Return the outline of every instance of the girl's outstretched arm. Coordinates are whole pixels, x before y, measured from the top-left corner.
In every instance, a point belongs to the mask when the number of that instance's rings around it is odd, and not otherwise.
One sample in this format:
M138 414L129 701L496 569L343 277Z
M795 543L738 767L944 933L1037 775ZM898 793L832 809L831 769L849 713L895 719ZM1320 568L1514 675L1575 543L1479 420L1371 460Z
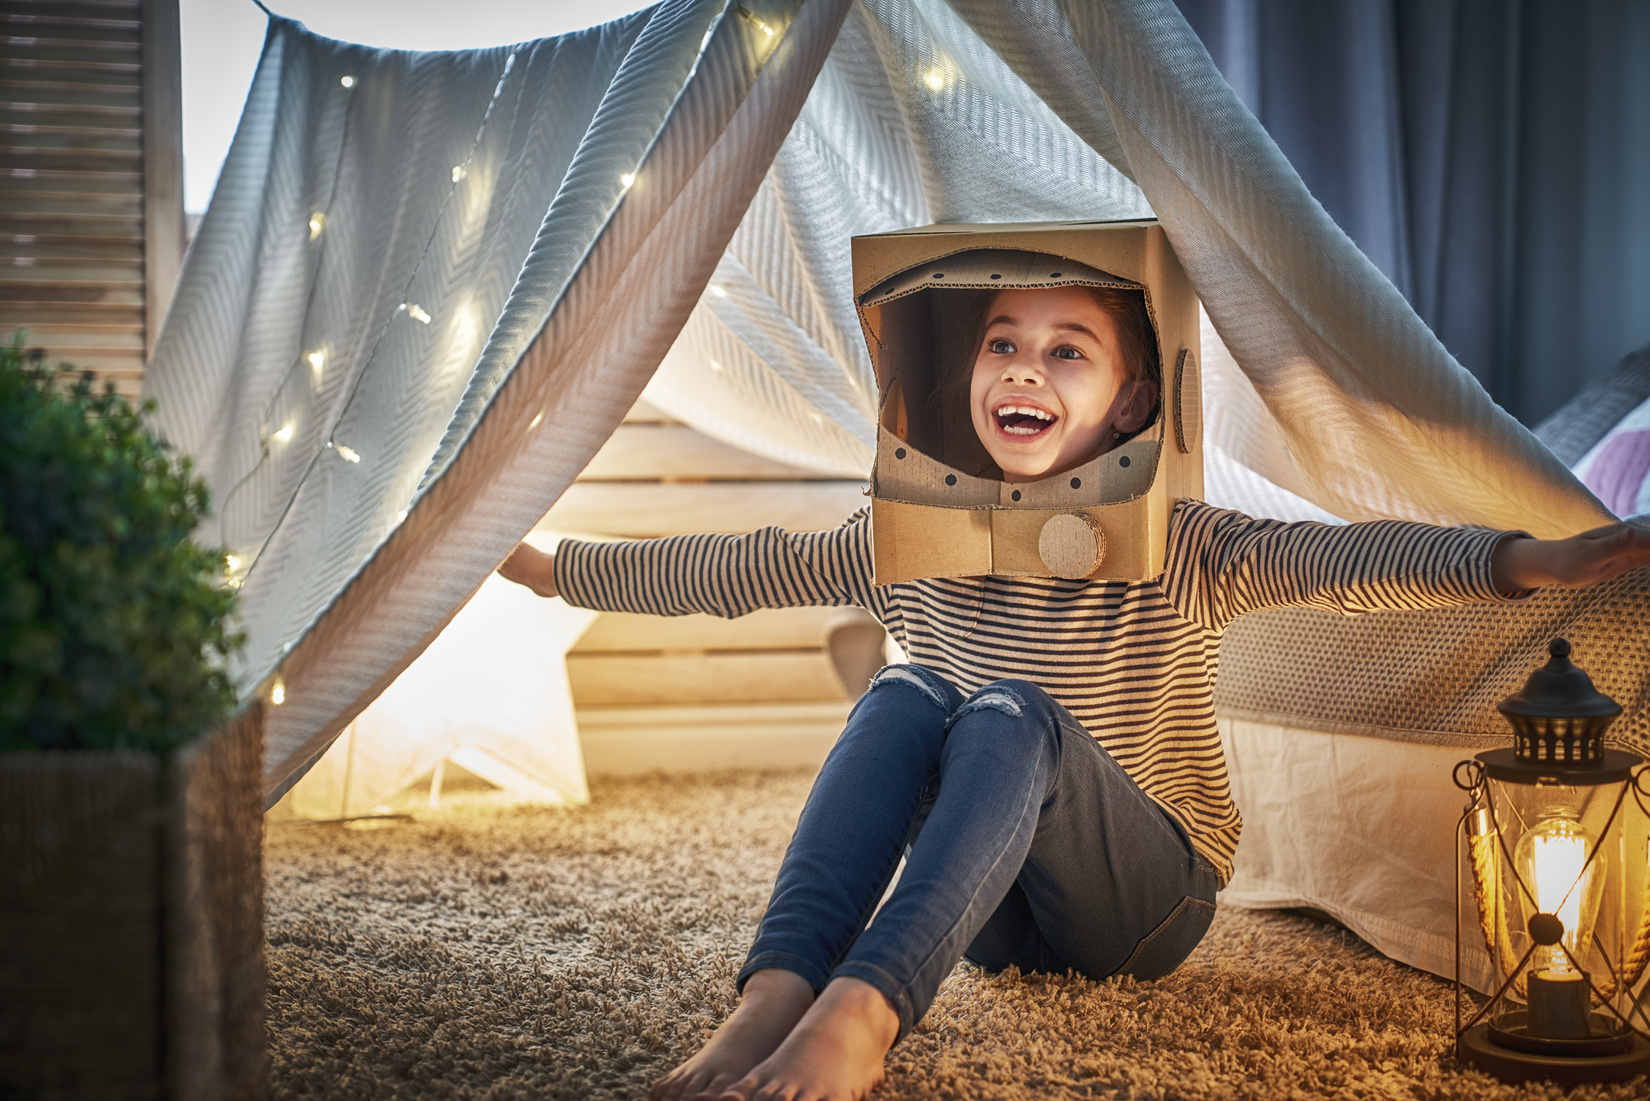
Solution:
M1523 533L1384 520L1338 525L1258 519L1190 500L1177 506L1170 528L1170 569L1164 574L1163 590L1182 615L1218 633L1240 615L1271 608L1313 607L1348 615L1377 611L1416 610L1496 600L1517 600L1546 585L1589 585L1650 563L1650 530L1619 523L1561 540L1536 540Z
M1507 539L1497 545L1491 557L1492 582L1503 595L1554 585L1573 587L1592 585L1650 563L1650 530L1631 523L1622 522L1601 527L1561 540Z
M887 600L872 584L868 510L861 510L834 530L793 534L772 526L743 535L705 534L601 543L566 538L552 555L522 543L498 569L503 578L527 586L541 596L560 596L572 605L597 610L669 615L702 613L731 618L762 608L856 604L880 615Z

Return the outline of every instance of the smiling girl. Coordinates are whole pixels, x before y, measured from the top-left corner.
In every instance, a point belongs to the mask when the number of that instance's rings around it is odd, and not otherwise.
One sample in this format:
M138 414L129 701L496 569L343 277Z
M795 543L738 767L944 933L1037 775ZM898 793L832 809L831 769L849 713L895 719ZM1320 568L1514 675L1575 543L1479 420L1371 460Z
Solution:
M912 659L881 671L853 710L810 793L738 983L742 1001L701 1050L653 1086L654 1101L702 1096L793 1101L861 1098L881 1081L884 1055L927 1011L943 979L964 956L985 968L1158 978L1176 968L1204 936L1230 868L1239 830L1216 728L1212 690L1220 632L1237 616L1262 608L1313 606L1347 614L1512 599L1545 584L1589 584L1650 561L1650 539L1619 523L1561 541L1389 521L1338 526L1258 520L1186 499L1172 513L1164 574L1144 582L993 576L872 584L869 518L861 512L834 531L794 535L771 527L743 536L703 535L607 544L566 541L552 557L523 544L499 571L541 594L597 610L737 616L760 607L857 603L879 617ZM952 400L966 400L974 432L1006 482L1036 481L1085 464L1153 422L1160 387L1154 332L1138 291L1067 286L1005 290L992 296ZM903 854L907 864L892 893L886 891Z

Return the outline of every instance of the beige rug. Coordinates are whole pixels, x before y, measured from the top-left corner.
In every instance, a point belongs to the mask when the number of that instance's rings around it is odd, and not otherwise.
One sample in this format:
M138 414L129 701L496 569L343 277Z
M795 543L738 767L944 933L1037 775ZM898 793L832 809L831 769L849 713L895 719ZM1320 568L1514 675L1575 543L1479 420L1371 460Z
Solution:
M277 1096L360 1098L639 1098L650 1081L690 1053L730 1008L734 977L809 784L807 775L742 773L708 778L597 783L585 808L510 810L472 802L375 829L271 824L267 841L270 1031ZM879 1099L1064 1097L1186 1099L1402 1098L1432 1101L1561 1097L1555 1087L1504 1087L1482 1075L1456 1071L1446 1053L1452 1018L1447 984L1382 958L1353 937L1298 917L1221 908L1208 939L1177 973L1155 983L981 973L965 964L948 980L932 1012L893 1054ZM1577 1090L1576 1099L1619 1101L1650 1096L1642 1079L1635 1085Z

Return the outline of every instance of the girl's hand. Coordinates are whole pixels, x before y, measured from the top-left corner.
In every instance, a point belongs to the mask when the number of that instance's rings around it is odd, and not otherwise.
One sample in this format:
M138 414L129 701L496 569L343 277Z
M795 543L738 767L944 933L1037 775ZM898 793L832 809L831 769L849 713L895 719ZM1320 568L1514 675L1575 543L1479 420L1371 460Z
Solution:
M1492 582L1503 595L1553 585L1576 587L1591 585L1650 563L1650 529L1622 522L1597 528L1563 540L1507 539L1502 541L1491 555Z
M555 556L538 550L523 541L498 568L496 572L507 580L526 586L542 597L553 597L557 595L554 570Z

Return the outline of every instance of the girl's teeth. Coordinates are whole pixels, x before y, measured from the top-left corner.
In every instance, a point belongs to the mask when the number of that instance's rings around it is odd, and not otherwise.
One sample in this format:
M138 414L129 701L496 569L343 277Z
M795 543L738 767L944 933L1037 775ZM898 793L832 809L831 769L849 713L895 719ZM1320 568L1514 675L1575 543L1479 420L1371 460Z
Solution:
M1052 415L1040 409L1033 407L1006 406L998 409L996 415L1001 416L1018 414L1032 416L1044 421L1049 421L1053 419Z
M1055 419L1053 415L1037 407L1008 405L998 408L995 412L1001 430L1006 434L1029 436L1036 435L1047 428ZM1017 416L1030 417L1035 423L1020 422L1011 425L1003 424L1002 419Z

